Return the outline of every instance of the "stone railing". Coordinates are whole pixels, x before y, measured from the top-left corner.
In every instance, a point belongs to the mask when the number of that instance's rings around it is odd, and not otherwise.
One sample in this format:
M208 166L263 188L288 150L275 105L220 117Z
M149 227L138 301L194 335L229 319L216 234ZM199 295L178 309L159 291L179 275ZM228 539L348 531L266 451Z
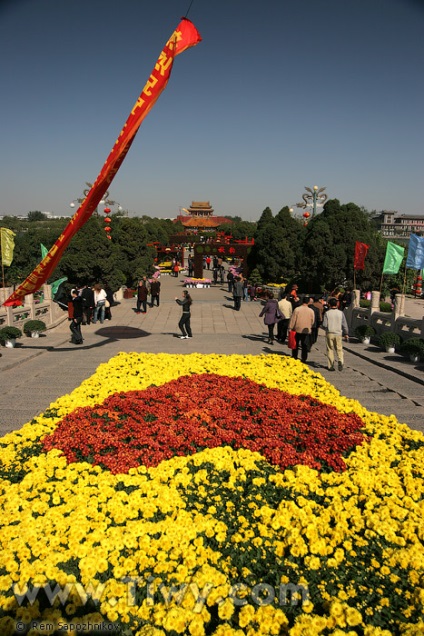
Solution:
M22 329L24 324L27 320L41 320L45 322L47 329L55 327L68 318L68 312L51 300L51 286L46 284L42 288L41 301L35 300L34 295L30 294L24 297L22 305L18 307L6 307L1 304L13 293L13 288L0 288L0 328L7 326L13 326Z
M352 304L346 311L346 316L349 327L350 334L354 335L355 329L360 325L365 324L374 328L377 336L379 336L385 332L391 331L399 335L402 341L411 338L424 338L424 317L420 319L409 318L404 315L405 300L405 296L401 294L397 295L394 310L390 313L380 311L380 292L372 292L371 304L370 308L361 308L359 302L360 294L357 289L354 293L354 300Z
M52 329L68 319L68 314L66 309L51 299L51 286L46 284L41 287L41 301L36 300L32 294L25 296L23 300L23 305L16 307L4 307L2 304L14 291L12 287L6 288L0 288L0 328L7 326L14 326L22 330L23 326L26 321L35 319L44 321L46 325L47 329ZM120 302L123 297L123 288L114 293L115 300Z

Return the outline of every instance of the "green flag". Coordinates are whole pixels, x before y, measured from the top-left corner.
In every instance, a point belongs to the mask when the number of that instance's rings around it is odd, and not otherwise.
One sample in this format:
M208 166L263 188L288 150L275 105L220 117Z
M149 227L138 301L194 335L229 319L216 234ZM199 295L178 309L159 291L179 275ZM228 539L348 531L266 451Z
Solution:
M48 249L42 244L40 244L41 253L42 259L44 259L48 252Z
M51 291L52 299L54 299L60 285L64 282L68 280L66 276L55 281L51 284Z
M386 253L383 268L383 274L398 274L400 266L404 257L405 248L402 247L389 241L387 244Z

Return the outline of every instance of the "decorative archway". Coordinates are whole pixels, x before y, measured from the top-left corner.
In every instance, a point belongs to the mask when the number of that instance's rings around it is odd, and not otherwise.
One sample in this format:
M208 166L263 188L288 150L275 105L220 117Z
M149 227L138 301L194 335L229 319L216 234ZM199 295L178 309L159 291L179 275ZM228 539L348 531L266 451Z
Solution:
M249 243L233 243L229 244L217 243L199 243L194 246L194 278L203 278L203 258L205 255L216 256L223 258L239 258L241 262L243 276L247 277L248 273L247 258L254 244L253 241Z

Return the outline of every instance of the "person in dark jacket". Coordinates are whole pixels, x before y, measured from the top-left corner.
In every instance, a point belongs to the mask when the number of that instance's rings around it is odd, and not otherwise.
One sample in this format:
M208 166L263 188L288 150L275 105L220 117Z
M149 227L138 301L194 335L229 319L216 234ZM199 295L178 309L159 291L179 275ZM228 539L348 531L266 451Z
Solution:
M241 305L241 301L243 296L244 290L243 282L241 278L242 277L236 276L235 281L233 288L234 308L236 311L240 311Z
M147 307L148 289L145 278L139 282L139 285L137 291L137 306L136 313L140 314L141 313L147 313ZM140 313L140 308L142 309Z
M275 325L278 321L280 316L278 305L278 301L274 297L272 292L268 292L266 302L260 314L259 315L260 317L264 316L264 324L267 325L269 335L268 344L274 344L274 329Z
M155 302L159 308L160 300L160 292L161 284L159 280L155 279L154 278L150 284L151 302L151 307L153 307Z
M94 307L94 292L92 288L87 285L85 285L81 291L80 295L83 301L83 316L82 325L90 324L92 319Z
M72 301L73 311L73 316L70 323L70 329L72 334L71 339L72 344L82 344L83 340L81 330L81 324L83 320L83 300L76 289L71 290Z
M180 320L178 326L182 334L179 338L184 339L192 338L192 332L190 324L192 299L188 291L184 289L183 294L183 299L181 300L175 297L175 301L182 307L182 315Z
M105 320L109 320L108 321L112 320L111 308L114 304L114 296L113 292L111 288L108 284L105 284L106 297L105 312Z

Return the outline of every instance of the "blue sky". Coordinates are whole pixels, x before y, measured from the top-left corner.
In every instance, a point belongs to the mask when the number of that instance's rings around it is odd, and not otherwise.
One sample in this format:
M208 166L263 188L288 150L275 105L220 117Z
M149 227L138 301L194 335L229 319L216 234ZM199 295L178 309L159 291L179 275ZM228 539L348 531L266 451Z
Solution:
M257 220L267 205L274 213L301 200L305 186L326 187L329 198L337 198L343 203L354 202L370 210L394 210L406 214L424 214L423 198L424 104L424 4L418 0L307 0L289 3L282 0L194 0L188 15L203 37L202 43L177 57L168 87L142 125L130 151L110 187L110 195L134 216L174 217L193 200L209 200L217 214L238 215L247 220ZM49 211L57 215L71 215L70 200L80 197L87 181L93 183L107 157L162 48L191 3L187 0L3 0L0 5L1 148L0 155L0 214L26 214L31 210Z

